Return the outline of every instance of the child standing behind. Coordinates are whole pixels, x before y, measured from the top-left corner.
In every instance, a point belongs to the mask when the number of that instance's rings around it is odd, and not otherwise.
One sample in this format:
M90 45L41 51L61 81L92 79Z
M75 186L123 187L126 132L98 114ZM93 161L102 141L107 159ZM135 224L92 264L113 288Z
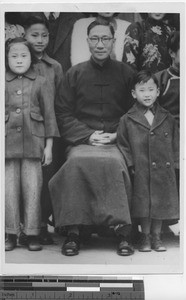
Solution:
M180 35L179 31L174 31L170 36L168 43L169 52L172 59L172 63L170 67L161 71L155 74L158 80L160 89L160 95L159 104L170 112L178 122L178 126L180 123Z
M22 38L16 38L7 43L6 48L6 60L7 68L5 84L5 89L6 93L5 98L5 196L5 229L7 236L5 244L5 250L8 251L15 249L17 242L17 237L20 233L20 194L22 193L24 204L23 232L28 236L28 250L35 251L42 249L37 238L40 232L40 198L42 186L42 165L49 165L52 160L52 145L54 136L59 136L52 102L51 101L51 94L45 79L35 73L31 66L32 61L31 50L27 41Z
M50 90L54 96L50 100L52 105L54 106L54 102L53 99L55 98L57 90L61 82L63 74L62 68L60 63L53 59L49 57L45 51L48 45L49 41L49 36L48 25L45 20L38 16L31 16L25 23L25 37L29 43L31 47L36 58L36 60L33 66L36 72L47 79ZM47 227L47 223L49 218L52 213L52 206L48 186L49 181L62 164L63 155L63 146L60 138L54 138L53 149L53 163L49 166L44 166L43 171L43 186L41 196L41 210L42 218L40 239L41 243L45 245L52 244L53 242L52 238L48 232Z
M168 219L174 219L178 218L179 213L178 194L175 173L175 169L179 169L179 137L177 124L173 116L156 102L159 92L158 83L156 77L148 71L142 71L135 75L132 94L136 101L135 105L121 119L117 134L117 138L118 146L125 158L129 169L129 173L133 176L133 196L131 213L133 218L139 218L141 226L143 237L139 250L145 252L153 250L157 251L166 251L166 249L162 244L160 235L161 231L162 221Z

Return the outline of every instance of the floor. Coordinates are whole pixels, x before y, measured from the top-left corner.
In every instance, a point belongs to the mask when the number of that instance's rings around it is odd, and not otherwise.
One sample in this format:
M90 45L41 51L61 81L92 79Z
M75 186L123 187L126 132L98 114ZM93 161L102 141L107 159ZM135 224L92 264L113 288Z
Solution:
M79 255L71 257L67 257L61 254L61 247L65 238L57 234L51 228L50 230L54 241L54 245L44 246L42 251L34 252L29 252L25 246L25 248L18 245L13 251L5 253L5 269L9 272L11 269L12 264L19 264L19 268L15 270L17 272L21 274L24 269L24 264L30 269L30 273L35 272L37 273L44 267L42 271L50 264L50 274L61 272L67 274L77 270L77 273L83 274L87 272L87 265L89 271L97 273L103 270L115 272L128 273L162 273L177 273L181 272L182 261L181 250L179 239L179 232L178 225L174 225L174 230L172 236L166 235L163 238L164 244L168 251L159 253L152 250L150 253L140 253L136 247L135 252L132 256L123 257L116 254L116 240L112 237L100 237L94 234L89 242L89 243L81 245L81 249ZM32 265L34 265L35 270L33 270Z

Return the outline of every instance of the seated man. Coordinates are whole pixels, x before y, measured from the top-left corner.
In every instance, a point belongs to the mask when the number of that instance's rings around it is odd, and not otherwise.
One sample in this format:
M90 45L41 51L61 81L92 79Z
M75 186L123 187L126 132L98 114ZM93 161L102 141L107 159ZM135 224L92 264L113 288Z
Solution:
M134 250L130 244L131 219L130 215L131 185L129 174L124 160L116 145L116 132L120 117L127 112L132 104L132 97L130 93L130 88L133 76L132 68L123 63L109 59L115 41L113 27L109 23L94 21L89 26L87 30L89 48L92 55L90 60L74 66L67 72L60 89L56 102L56 115L60 133L69 145L67 152L67 161L54 176L49 183L49 187L52 199L56 227L66 226L68 230L68 235L62 247L62 253L67 256L78 255L80 248L79 228L83 225L113 226L118 238L117 253L124 256L133 254Z

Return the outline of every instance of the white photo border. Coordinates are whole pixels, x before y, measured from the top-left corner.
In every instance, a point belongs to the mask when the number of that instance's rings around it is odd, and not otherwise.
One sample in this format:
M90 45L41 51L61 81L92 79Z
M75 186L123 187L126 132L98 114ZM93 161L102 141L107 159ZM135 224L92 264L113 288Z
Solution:
M4 12L9 11L43 11L43 2L45 5L45 11L49 11L54 10L55 5L55 11L60 11L67 12L71 11L78 12L86 12L105 11L105 2L107 3L107 11L121 12L129 12L133 13L142 12L159 12L160 8L162 13L180 13L180 18L181 44L180 46L182 63L180 73L181 82L180 105L181 127L180 168L180 199L182 199L180 205L181 218L180 227L180 257L182 258L180 262L180 267L177 275L184 273L184 250L186 253L185 244L185 207L184 203L185 193L185 188L184 184L185 180L184 176L185 164L185 138L186 126L184 118L186 112L185 105L185 31L185 6L183 2L160 1L152 2L123 2L113 3L109 1L103 1L100 3L89 3L82 1L78 3L75 1L64 3L56 1L53 3L41 1L38 4L38 1L30 1L30 4L20 1L17 3L13 1L5 3L0 3L0 30L1 43L0 52L1 80L0 84L1 102L1 119L2 125L0 128L1 139L0 143L1 155L0 161L1 173L0 187L1 199L0 203L1 217L1 256L0 273L3 275L29 275L69 275L92 274L148 274L161 274L165 276L172 273L176 275L174 271L166 270L161 271L161 266L149 266L148 270L143 266L127 265L126 269L124 263L122 266L118 265L74 265L70 264L66 265L51 265L29 264L8 264L5 262L4 239L4 100L4 43ZM149 270L153 268L153 273Z

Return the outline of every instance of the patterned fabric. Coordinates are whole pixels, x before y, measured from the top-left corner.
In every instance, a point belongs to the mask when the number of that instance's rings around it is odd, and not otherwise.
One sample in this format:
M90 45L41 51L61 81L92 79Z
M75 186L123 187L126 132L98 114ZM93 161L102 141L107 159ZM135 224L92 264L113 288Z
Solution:
M167 42L170 34L175 29L171 28L167 25L165 23L148 18L147 20L131 24L127 29L126 34L123 57L123 61L127 63L131 66L138 71L145 69L150 69L154 73L164 69L170 66L171 62L170 56L168 52Z
M17 24L17 25L10 24L6 23L5 28L5 41L7 41L9 39L13 39L17 37L24 37L24 28L20 25Z

